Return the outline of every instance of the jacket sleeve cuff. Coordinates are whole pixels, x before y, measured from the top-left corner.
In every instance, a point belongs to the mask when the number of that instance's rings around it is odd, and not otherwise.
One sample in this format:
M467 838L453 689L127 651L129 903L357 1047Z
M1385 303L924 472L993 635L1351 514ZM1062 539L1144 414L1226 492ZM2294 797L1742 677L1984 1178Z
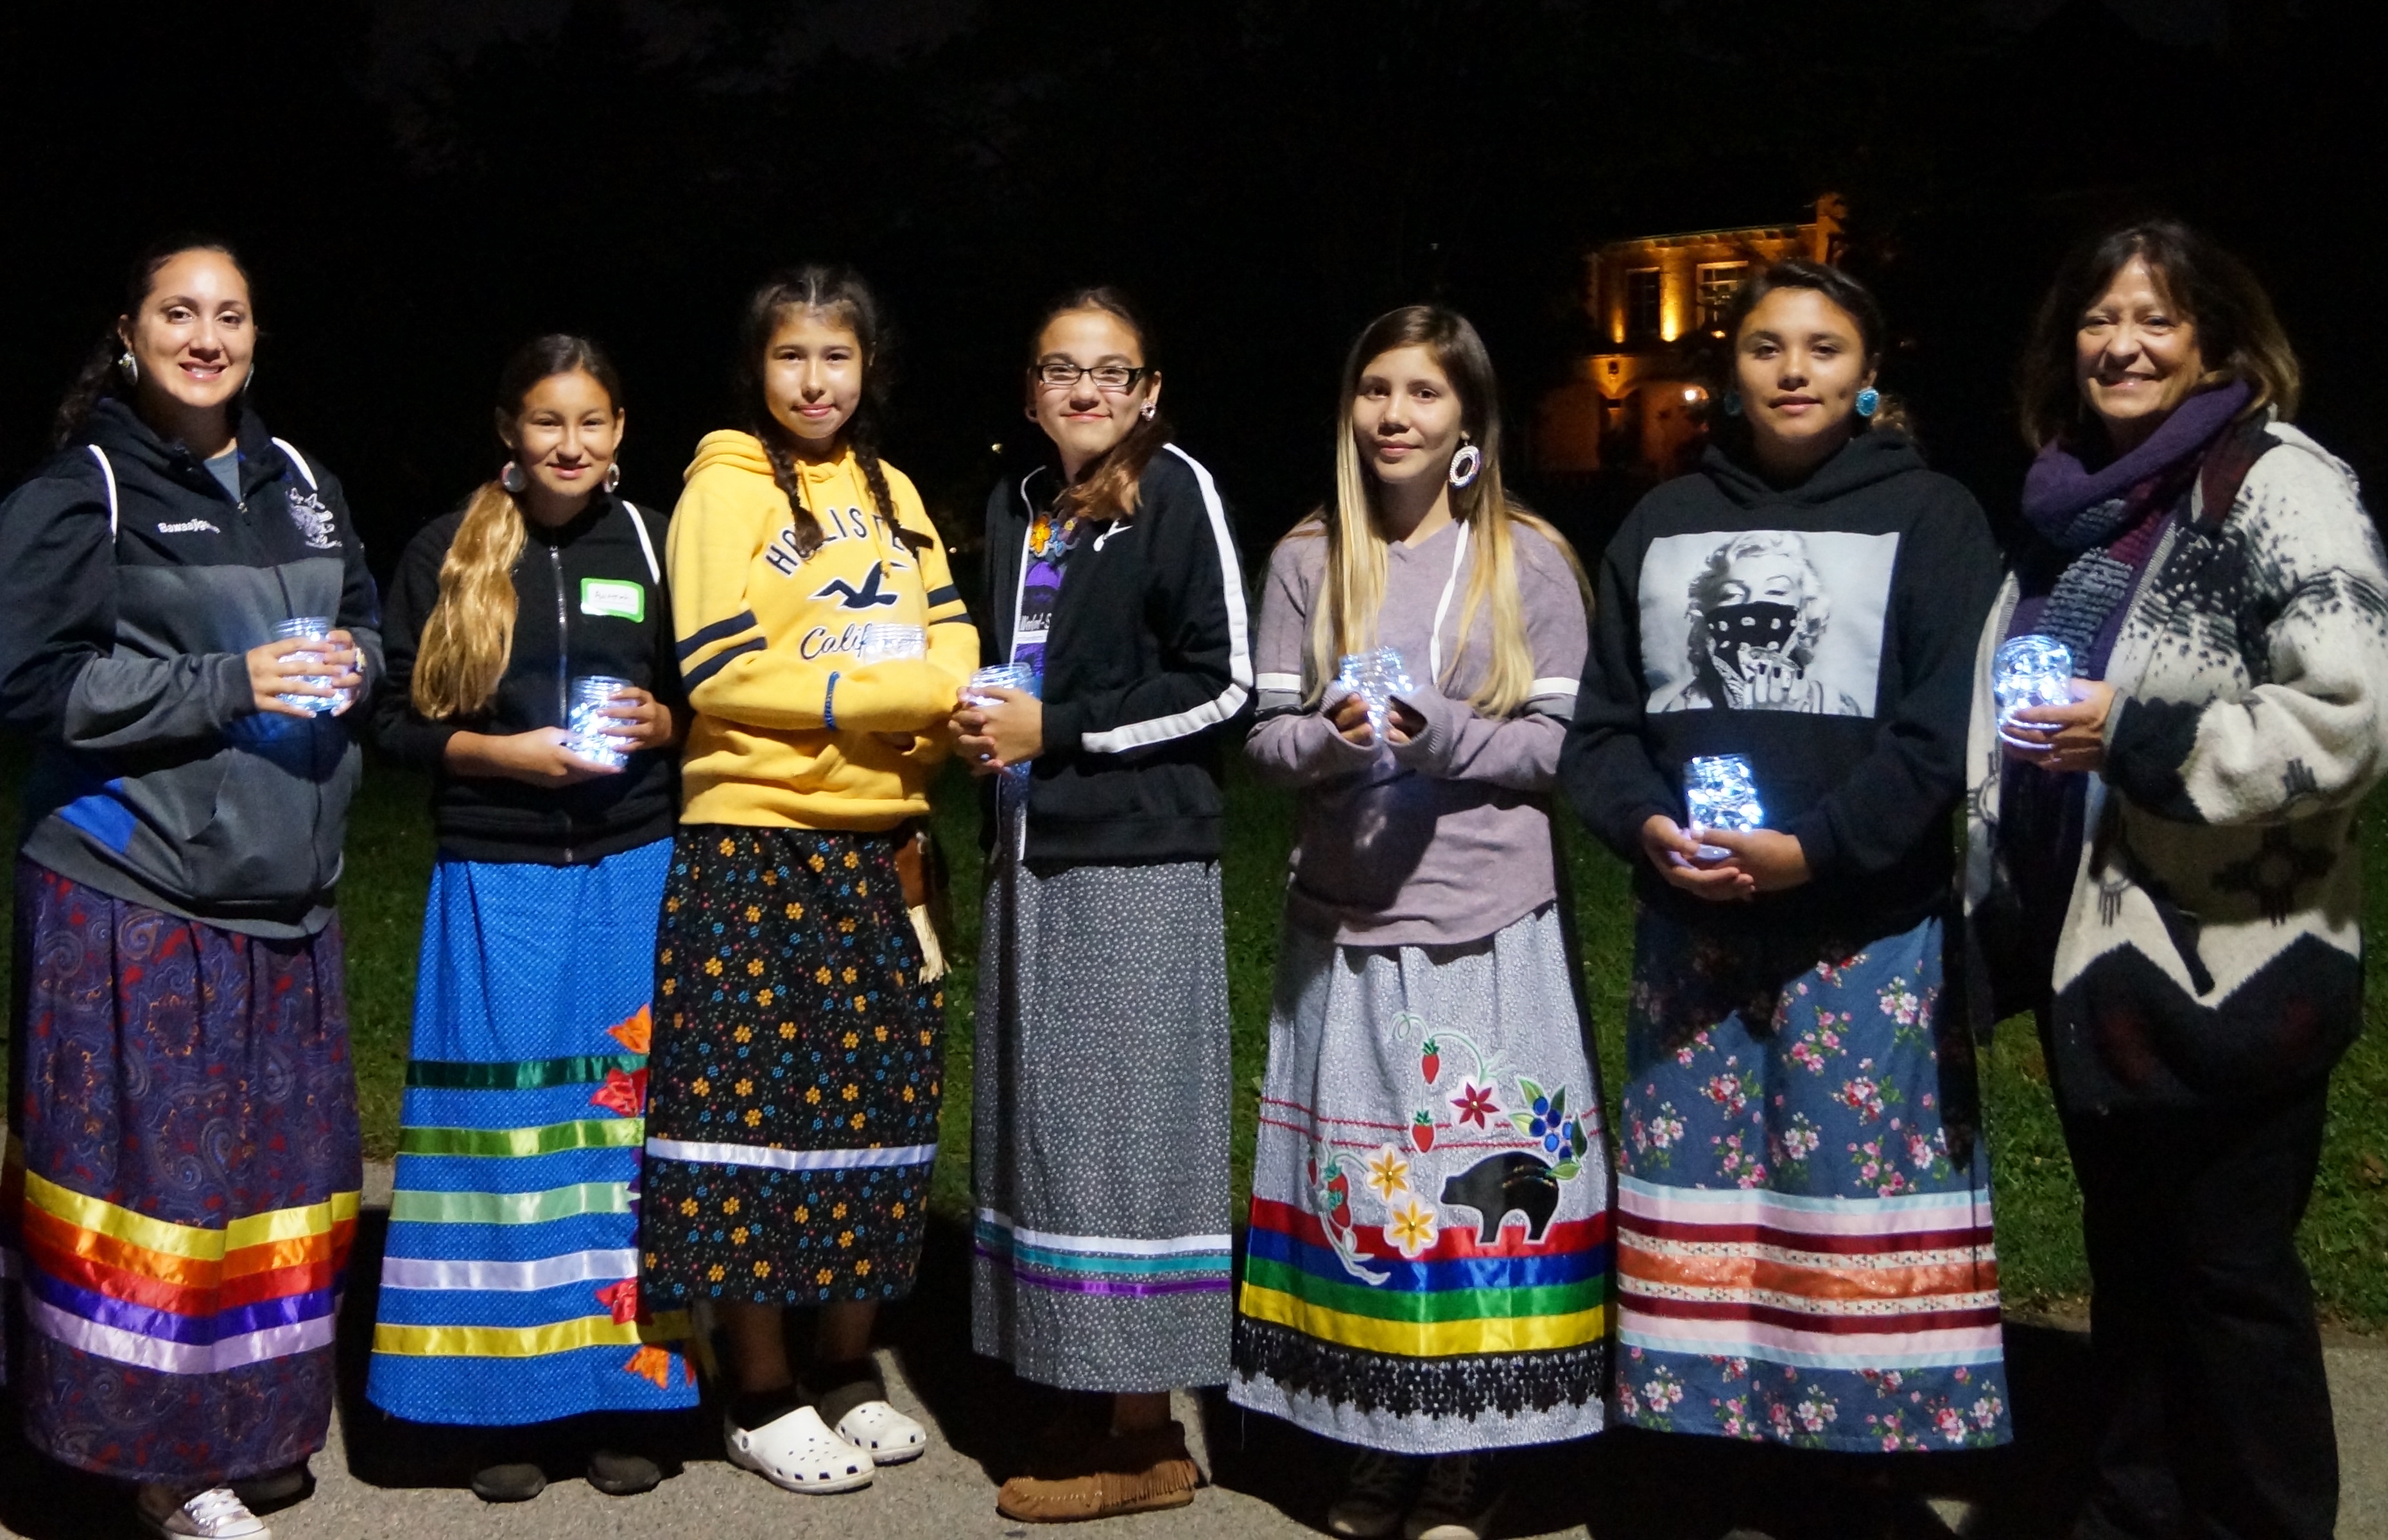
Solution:
M1420 732L1404 745L1389 745L1395 760L1405 767L1434 778L1446 775L1456 749L1460 727L1459 714L1467 707L1435 690L1394 696L1396 701L1418 712L1424 722Z
M1083 709L1074 702L1048 703L1043 708L1042 720L1043 753L1078 753L1082 748L1085 726Z
M1804 860L1812 878L1828 874L1835 868L1839 855L1838 843L1825 808L1813 808L1783 832L1799 841Z
M425 770L438 770L444 764L446 747L451 739L465 729L458 723L423 719L410 715L406 720L395 726L382 737L382 746L395 760Z
M2104 727L2105 760L2102 772L2106 781L2136 805L2157 815L2184 821L2204 821L2188 794L2182 770L2195 745L2198 725L2205 707L2192 703L2146 700L2118 694Z
M226 725L259 712L251 684L245 654L222 654L210 659L207 691L210 715L217 723Z

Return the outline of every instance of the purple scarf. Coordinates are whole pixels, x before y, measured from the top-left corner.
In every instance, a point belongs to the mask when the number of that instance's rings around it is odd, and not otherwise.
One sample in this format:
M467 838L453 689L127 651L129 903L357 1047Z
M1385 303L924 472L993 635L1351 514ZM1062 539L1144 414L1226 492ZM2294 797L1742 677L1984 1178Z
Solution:
M2157 543L2166 517L2188 503L2188 496L2214 444L2224 438L2250 394L2247 384L2235 382L2189 397L2140 446L2094 473L2062 441L2046 446L2027 475L2022 506L2026 518L2060 560L2027 564L2011 636L2039 631L2069 647L2077 675L2102 678L2131 591Z
M2077 553L2103 542L2133 520L2143 499L2131 494L2153 490L2200 457L2208 445L2245 406L2251 388L2242 380L2188 397L2142 444L2093 474L2062 440L2045 446L2027 474L2021 504L2025 517L2039 534L2064 552Z

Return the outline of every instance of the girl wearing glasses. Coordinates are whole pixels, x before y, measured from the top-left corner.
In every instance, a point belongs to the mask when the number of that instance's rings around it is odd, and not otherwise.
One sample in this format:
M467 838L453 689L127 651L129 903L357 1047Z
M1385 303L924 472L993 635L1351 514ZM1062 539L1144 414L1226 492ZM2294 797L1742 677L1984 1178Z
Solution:
M962 753L986 779L990 854L976 1025L974 1345L1033 1381L1111 1398L1090 1427L1066 1417L1048 1433L1039 1463L1001 1488L999 1511L1027 1521L1096 1518L1190 1504L1197 1477L1167 1393L1226 1380L1229 1325L1229 1037L1219 868L1223 811L1216 738L1247 706L1252 683L1242 579L1225 506L1207 469L1171 443L1144 328L1120 294L1097 287L1055 304L1033 342L1026 413L1052 440L1053 458L989 498L986 601L996 657L1032 669L1040 688L974 690L954 718Z
M1360 1447L1346 1490L1327 1512L1335 1534L1480 1537L1498 1501L1483 1450L1574 1438L1601 1429L1609 1188L1598 1100L1565 934L1547 803L1586 650L1586 580L1565 538L1505 496L1492 365L1474 327L1451 311L1415 305L1380 316L1357 339L1343 369L1335 502L1293 528L1274 553L1258 633L1260 719L1245 750L1261 775L1301 793L1301 819L1280 951L1230 1398ZM1375 693L1340 661L1385 648L1402 673Z
M908 918L903 825L927 814L926 783L947 749L946 717L977 659L977 636L948 575L945 552L911 483L874 452L885 345L876 299L857 275L810 266L772 278L750 299L735 375L743 424L702 439L670 527L668 566L691 723L682 772L685 799L663 898L642 1227L644 1278L655 1307L710 1303L729 1338L730 1459L797 1493L847 1492L924 1449L922 1426L890 1405L869 1348L878 1304L909 1293L920 1255L941 1096L942 967L923 911ZM782 1325L790 1305L819 1308L814 1356L798 1379Z

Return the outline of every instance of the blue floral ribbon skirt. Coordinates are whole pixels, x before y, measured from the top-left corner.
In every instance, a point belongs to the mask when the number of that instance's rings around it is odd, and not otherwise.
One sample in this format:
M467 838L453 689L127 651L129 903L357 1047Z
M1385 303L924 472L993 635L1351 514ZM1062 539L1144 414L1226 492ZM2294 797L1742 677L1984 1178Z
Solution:
M1749 950L1645 909L1638 917L1619 1181L1620 1353L1615 1391L1620 1420L1647 1428L1853 1451L1918 1450L2000 1445L2011 1436L1986 1150L1978 1139L1952 1161L1934 1028L1941 988L1941 924L1937 919L1859 948L1818 947L1813 963L1753 977Z

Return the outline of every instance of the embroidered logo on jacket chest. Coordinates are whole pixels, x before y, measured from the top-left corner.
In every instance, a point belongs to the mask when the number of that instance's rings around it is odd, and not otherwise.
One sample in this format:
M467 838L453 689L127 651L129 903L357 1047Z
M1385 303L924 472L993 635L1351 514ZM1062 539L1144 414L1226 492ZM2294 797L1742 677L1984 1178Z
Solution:
M287 493L286 506L291 518L308 547L318 549L335 549L342 543L336 536L336 518L332 510L316 493L294 489Z

